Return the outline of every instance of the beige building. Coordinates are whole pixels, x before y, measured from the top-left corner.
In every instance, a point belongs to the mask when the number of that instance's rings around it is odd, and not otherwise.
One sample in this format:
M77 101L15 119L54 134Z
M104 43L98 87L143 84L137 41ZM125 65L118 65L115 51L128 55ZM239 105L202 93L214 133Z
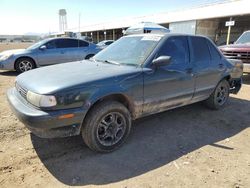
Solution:
M181 33L198 34L205 35L209 37L213 40L219 45L224 44L226 41L228 27L225 26L226 21L232 19L235 23L231 30L230 41L234 42L243 31L250 30L250 0L228 0L221 3L207 4L197 7L170 12L166 12L143 16L117 19L113 20L109 22L99 23L91 25L83 25L80 29L81 34L87 36L92 37L94 42L111 39L115 40L122 36L125 29L137 23L144 21L154 22L159 24L168 28L173 32ZM75 29L71 29L71 31L79 31L79 28Z

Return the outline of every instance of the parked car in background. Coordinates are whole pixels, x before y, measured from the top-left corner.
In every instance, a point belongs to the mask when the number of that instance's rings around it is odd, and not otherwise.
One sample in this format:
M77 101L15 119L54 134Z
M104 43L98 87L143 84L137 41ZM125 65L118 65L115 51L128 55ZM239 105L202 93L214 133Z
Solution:
M204 37L175 34L160 35L156 34L141 34L139 35L131 35L123 37L107 48L99 53L89 60L87 60L47 67L27 72L18 76L16 80L16 86L8 91L7 96L12 109L19 119L35 134L41 137L63 137L81 134L85 142L92 150L100 152L109 152L115 150L125 141L129 134L132 120L152 114L197 102L204 101L211 109L221 109L229 99L229 93L236 93L241 89L242 62L228 62L209 38Z
M101 48L104 49L105 48L114 42L114 40L105 40L103 41L102 41L96 44Z
M53 38L49 39L45 39L33 45L26 49L11 50L5 51L0 53L0 69L7 70L15 70L18 72L24 72L36 68L48 65L58 64L68 62L76 61L86 59L88 59L93 56L101 50L98 46L92 43L82 40L70 38Z
M221 46L219 48L222 52L226 58L231 59L241 60L243 63L243 72L248 73L250 73L250 31L247 31L243 33L234 44L227 45Z

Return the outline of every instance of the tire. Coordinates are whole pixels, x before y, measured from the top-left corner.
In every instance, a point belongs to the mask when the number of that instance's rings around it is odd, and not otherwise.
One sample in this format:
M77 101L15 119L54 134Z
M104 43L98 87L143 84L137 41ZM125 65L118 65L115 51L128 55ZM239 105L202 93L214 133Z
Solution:
M113 101L107 101L96 105L91 110L88 114L84 121L82 129L82 136L84 141L89 148L94 151L99 152L107 153L108 152L112 152L123 144L127 138L130 132L131 126L131 115L127 108L119 102Z
M15 66L15 68L18 73L22 73L33 69L35 68L35 64L33 60L29 58L20 58L16 61Z
M216 87L214 91L210 96L205 102L206 105L211 109L217 110L223 107L227 102L229 98L229 92L230 88L229 84L227 80L222 80Z
M94 54L90 54L86 56L85 59L89 59L94 56Z

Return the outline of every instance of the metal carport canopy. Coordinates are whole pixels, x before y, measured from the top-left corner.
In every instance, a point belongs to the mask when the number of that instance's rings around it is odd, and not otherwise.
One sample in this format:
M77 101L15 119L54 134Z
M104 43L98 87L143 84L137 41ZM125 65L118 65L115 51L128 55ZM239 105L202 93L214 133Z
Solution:
M203 6L202 7L186 9L170 12L161 13L143 16L138 17L122 18L118 19L108 22L99 23L91 25L86 25L81 27L80 32L100 31L107 30L111 29L126 28L137 23L145 21L154 22L159 24L177 22L181 21L196 20L215 18L250 14L250 7L249 9L250 4L249 0L232 0L226 2ZM80 31L77 29L72 29L72 31Z

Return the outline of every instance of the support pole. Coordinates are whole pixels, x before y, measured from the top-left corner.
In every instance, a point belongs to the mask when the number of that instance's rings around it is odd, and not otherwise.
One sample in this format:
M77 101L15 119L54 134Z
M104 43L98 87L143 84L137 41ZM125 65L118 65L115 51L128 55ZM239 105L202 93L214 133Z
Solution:
M229 26L228 29L227 37L227 41L226 44L228 45L230 41L230 36L231 30L231 26ZM230 21L232 21L232 17L230 17Z
M97 31L97 43L99 43L99 31Z
M113 40L115 40L115 30L113 28Z

